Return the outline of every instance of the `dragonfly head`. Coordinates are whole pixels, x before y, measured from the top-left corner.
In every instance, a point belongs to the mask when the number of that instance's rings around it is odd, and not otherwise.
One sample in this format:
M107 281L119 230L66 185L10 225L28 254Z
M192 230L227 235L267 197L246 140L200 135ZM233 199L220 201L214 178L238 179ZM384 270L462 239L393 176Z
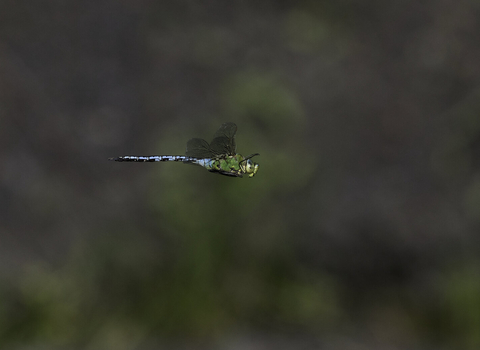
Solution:
M249 177L253 177L257 172L259 167L259 165L251 160L252 157L259 155L258 153L247 156L241 163L240 161L240 165L244 173L248 174Z
M257 173L259 166L259 164L252 161L253 160L247 159L246 161L245 168L245 172L249 175L247 176L252 177Z

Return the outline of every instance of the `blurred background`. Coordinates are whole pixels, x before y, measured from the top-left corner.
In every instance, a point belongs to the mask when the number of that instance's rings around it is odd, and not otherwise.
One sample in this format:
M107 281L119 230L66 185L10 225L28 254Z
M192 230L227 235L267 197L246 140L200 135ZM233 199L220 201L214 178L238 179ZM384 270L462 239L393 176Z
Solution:
M443 1L426 0L258 1L187 0L141 1L5 0L0 3L0 347L7 349L261 349L478 349L480 345L480 2L475 0ZM113 163L106 158L121 155L183 154L187 140L195 136L209 140L221 124L230 121L238 124L237 151L245 155L258 152L259 172L253 179L220 177L203 169L175 163Z

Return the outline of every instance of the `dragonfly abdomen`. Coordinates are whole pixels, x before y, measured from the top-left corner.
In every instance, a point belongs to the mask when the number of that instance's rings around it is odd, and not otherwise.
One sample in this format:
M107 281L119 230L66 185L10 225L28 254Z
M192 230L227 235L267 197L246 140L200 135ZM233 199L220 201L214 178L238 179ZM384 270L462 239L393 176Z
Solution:
M110 158L109 159L109 160L122 162L151 162L170 161L185 162L189 162L194 159L194 158L183 156L120 156L122 157Z
M125 162L154 162L171 161L180 162L199 165L204 167L208 169L212 166L212 159L203 158L199 158L184 156L170 156L167 155L163 156L124 156L113 158L108 159L112 161Z

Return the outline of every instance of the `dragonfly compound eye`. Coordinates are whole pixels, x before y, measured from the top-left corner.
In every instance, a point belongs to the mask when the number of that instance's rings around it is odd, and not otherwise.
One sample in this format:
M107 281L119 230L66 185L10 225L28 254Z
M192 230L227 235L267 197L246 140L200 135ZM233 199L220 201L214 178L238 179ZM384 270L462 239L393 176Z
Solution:
M253 163L249 158L246 163L246 172L248 173L252 173L254 171L254 167Z
M252 177L257 173L259 166L257 163L255 163L249 159L248 159L246 163L245 170L249 175L249 177Z

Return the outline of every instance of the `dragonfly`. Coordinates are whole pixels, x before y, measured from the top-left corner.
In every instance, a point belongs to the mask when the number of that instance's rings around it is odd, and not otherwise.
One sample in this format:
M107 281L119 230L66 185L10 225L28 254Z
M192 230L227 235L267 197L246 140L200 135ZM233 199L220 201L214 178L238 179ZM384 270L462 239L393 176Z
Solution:
M209 143L203 139L197 138L190 139L187 143L185 155L164 155L142 156L124 156L109 158L110 161L127 162L166 162L170 161L201 166L214 173L232 177L242 177L247 174L251 179L258 171L259 165L250 159L260 154L257 152L246 157L236 153L236 147L235 136L237 129L236 123L228 122L221 125L214 135L213 140Z

